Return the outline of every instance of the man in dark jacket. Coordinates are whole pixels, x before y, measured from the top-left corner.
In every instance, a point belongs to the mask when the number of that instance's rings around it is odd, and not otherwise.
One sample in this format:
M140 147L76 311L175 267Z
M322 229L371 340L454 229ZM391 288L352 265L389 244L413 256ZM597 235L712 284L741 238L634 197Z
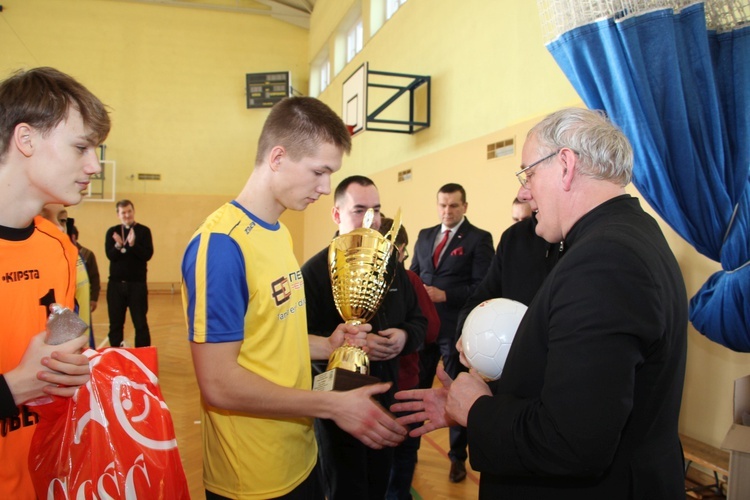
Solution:
M147 262L151 259L154 250L150 228L135 222L134 204L129 200L121 200L116 203L118 217L122 223L108 229L105 238L105 250L110 263L110 270L107 291L107 300L110 325L109 334L110 345L117 347L123 343L125 316L129 308L135 331L135 347L151 346L150 331L147 321L148 301L147 276Z
M326 495L329 500L348 499L382 499L386 495L394 448L370 449L341 429L333 421L319 419L314 423L319 446L319 458ZM412 285L402 266L397 266L394 281L378 312L371 322L372 330L367 339L370 362L370 374L385 382L393 382L392 389L379 397L379 401L386 409L392 404L398 378L399 356L413 352L424 342L427 322L420 309ZM308 328L310 334L328 336L343 321L335 307L328 268L328 248L326 247L301 266L305 287ZM370 179L360 176L353 176L343 180L336 189L334 196L333 218L339 229L339 234L346 234L362 226L364 215L370 207L376 212L371 228L378 229L380 224L380 204L378 189ZM326 370L326 362L313 362L314 375Z
M492 392L476 373L461 374L454 382L441 373L447 388L401 394L398 399L417 398L411 403L394 405L393 411L417 411L401 423L429 419L426 425L412 433L419 434L454 422L467 425L472 468L481 472L480 498L591 499L685 498L682 453L678 435L678 421L685 370L687 338L687 298L681 271L656 221L642 210L638 201L624 192L632 174L632 150L625 136L598 112L571 108L550 115L530 131L522 153L524 168L516 174L522 185L518 199L528 201L537 214L536 233L550 243L563 241L564 254L539 289L518 329L501 377Z
M506 298L520 302L528 306L546 277L554 266L562 252L563 246L558 243L549 243L535 234L535 230L537 223L536 218L534 214L514 224L503 232L491 264L485 277L465 303L459 314L457 330L461 333L465 321L470 312L483 301L495 298Z

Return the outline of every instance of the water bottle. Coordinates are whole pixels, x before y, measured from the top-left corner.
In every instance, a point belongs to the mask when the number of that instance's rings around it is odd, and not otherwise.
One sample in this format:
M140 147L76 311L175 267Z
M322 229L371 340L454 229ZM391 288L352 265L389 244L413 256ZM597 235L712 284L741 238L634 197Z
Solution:
M72 310L54 302L50 307L51 312L47 320L46 329L45 343L49 345L58 345L78 337L83 334L88 327L85 322L78 317ZM37 406L50 403L54 400L48 396L42 396L26 403L27 406Z
M45 338L45 343L49 345L58 345L78 337L84 333L88 327L85 322L81 320L79 316L69 309L57 303L53 303L50 307L51 313L48 318L46 329L47 334Z

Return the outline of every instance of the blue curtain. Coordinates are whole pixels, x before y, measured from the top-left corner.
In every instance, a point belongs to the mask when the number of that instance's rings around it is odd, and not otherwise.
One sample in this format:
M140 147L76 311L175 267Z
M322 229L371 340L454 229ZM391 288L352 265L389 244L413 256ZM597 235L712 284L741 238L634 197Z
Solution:
M712 340L738 352L750 352L750 23L750 6L738 7L728 25L717 30L711 23L714 6L709 0L677 10L670 9L652 10L639 14L621 10L607 18L574 27L547 44L548 49L589 108L603 110L621 127L632 143L635 153L634 184L645 199L676 232L704 255L722 264L722 270L712 275L690 302L690 319L696 329ZM723 14L731 11L733 2L723 0Z

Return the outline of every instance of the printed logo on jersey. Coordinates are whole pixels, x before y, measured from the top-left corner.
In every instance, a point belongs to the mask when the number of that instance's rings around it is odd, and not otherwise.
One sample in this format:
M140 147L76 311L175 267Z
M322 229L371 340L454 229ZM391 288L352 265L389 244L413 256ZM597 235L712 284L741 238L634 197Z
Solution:
M18 270L14 271L6 272L2 274L2 282L8 283L40 279L40 274L38 269L32 269L28 270Z
M301 271L299 270L275 280L271 283L272 293L277 306L281 305L290 299L293 290L299 290L303 288L304 282Z
M302 289L304 285L303 277L300 269L293 273L289 273L288 277L289 279L291 288L297 290Z
M249 225L245 227L244 232L248 235L257 224L255 221L251 221Z
M37 424L39 420L39 416L36 412L32 411L26 406L22 404L19 415L5 418L0 421L0 437L5 437L11 432L19 429Z
M306 299L302 297L296 304L292 303L286 311L280 312L278 316L279 320L285 320L289 315L294 314L298 312L299 308L306 306Z
M281 277L271 283L272 295L274 299L277 306L281 305L290 299L291 295L291 289L289 280L285 277Z

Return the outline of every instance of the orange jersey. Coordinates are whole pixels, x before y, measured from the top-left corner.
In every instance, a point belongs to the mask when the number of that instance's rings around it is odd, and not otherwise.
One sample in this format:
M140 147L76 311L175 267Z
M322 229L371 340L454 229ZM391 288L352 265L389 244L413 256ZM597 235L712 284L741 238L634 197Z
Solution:
M48 306L55 301L73 310L76 285L76 268L78 251L66 235L50 222L40 217L35 217L33 230L28 231L5 228L0 228L0 373L6 373L18 366L31 338L44 330L49 312ZM37 417L33 409L23 406L19 417L3 419L0 433L0 498L29 499L36 498L28 470L28 452Z

